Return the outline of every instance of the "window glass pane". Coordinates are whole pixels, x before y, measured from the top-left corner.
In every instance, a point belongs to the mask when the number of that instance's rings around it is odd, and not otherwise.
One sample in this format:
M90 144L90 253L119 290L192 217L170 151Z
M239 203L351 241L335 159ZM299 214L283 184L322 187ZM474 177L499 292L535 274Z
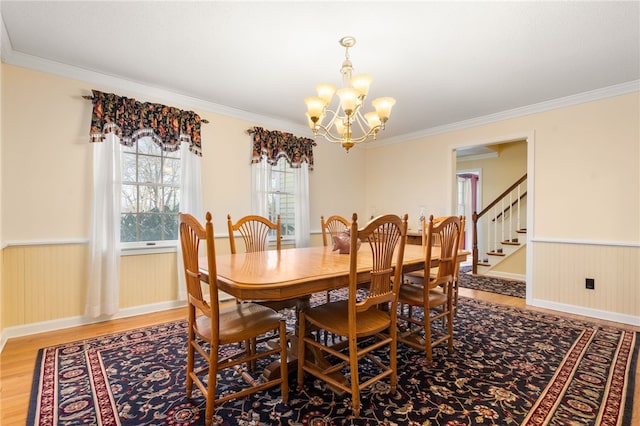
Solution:
M281 223L281 233L284 238L295 238L295 199L293 195L294 183L294 175L286 160L281 159L276 166L273 166L271 177L271 192L268 196L268 203L269 219L275 222L278 214L280 215Z
M137 185L132 185L122 184L121 203L121 213L137 213L137 198L136 194L137 190Z
M161 162L160 157L156 157L144 156L140 155L138 158L138 182L145 183L160 183L161 176L162 170L160 166Z
M164 213L176 213L176 218L179 211L180 192L179 188L169 187L164 187Z
M126 182L131 183L137 181L136 176L137 171L136 162L136 154L131 154L123 153L122 158L122 182Z
M140 154L161 155L161 150L159 146L149 137L145 137L137 140L138 153Z
M176 158L178 159L182 157L180 156L181 150L179 149L177 150L172 152L166 151L163 152L165 157L170 158Z
M161 192L160 194L161 188L157 186L151 186L139 185L139 213L160 212L160 202L162 201Z
M164 240L178 240L179 231L178 220L178 214L169 214L164 216L165 223L164 234Z
M133 145L129 147L130 146L122 145L121 143L120 147L122 152L125 153L131 153L135 154L137 149L137 144L133 144Z
M133 242L137 241L137 215L133 214L122 214L121 217L121 242Z
M163 179L162 183L166 185L173 185L177 186L180 182L180 159L173 159L165 158L163 168Z
M163 239L162 226L162 214L151 213L153 214L139 214L140 224L140 236L139 241L159 241Z

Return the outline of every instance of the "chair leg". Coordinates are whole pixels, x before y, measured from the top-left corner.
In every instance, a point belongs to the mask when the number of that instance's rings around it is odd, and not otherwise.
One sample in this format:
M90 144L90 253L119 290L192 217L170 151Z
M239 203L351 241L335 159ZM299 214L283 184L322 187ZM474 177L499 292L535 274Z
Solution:
M453 315L455 316L457 315L458 299L458 281L457 277L454 281L453 286Z
M448 341L448 347L449 353L453 353L453 308L451 298L449 302L448 323L448 327L447 329L449 338Z
M285 405L288 401L289 388L288 383L288 342L286 328L286 323L283 318L280 322L279 332L281 355L281 363L280 369L282 382L281 387L282 400Z
M429 367L432 363L432 349L431 324L430 311L427 306L424 312L424 317L425 339L425 351Z
M209 364L208 376L207 391L206 399L205 420L205 426L211 426L213 421L213 415L214 409L217 384L216 380L217 374L217 353L215 354L211 352L208 360ZM211 350L216 350L217 352L217 347L215 348L212 347Z
M304 371L305 353L305 344L304 340L306 333L306 318L304 312L300 310L298 321L298 351L297 355L298 359L297 378L298 390L302 390L303 388Z
M390 344L390 368L392 369L392 373L390 377L390 390L391 394L395 394L397 386L397 329L397 324L393 324L390 328L390 333L392 342L396 342L396 344Z
M192 373L194 369L194 348L192 342L195 337L195 333L193 331L190 326L188 338L187 362L186 379L186 394L188 398L191 398L193 385L193 380Z
M359 417L360 411L360 404L359 381L358 363L357 352L357 340L355 337L351 338L350 336L349 348L350 354L350 372L351 388L353 412L355 417Z

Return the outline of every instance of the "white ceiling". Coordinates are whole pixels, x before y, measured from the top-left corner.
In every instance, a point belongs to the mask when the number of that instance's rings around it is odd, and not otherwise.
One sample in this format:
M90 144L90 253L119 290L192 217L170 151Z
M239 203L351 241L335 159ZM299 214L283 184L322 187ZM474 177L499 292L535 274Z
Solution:
M640 2L586 2L578 1L556 2L316 2L126 1L1 1L0 8L5 29L2 39L3 62L24 66L41 60L55 68L63 64L190 97L250 116L263 116L307 131L303 98L314 94L314 85L323 81L341 85L339 70L345 54L337 40L346 35L354 36L358 42L350 51L355 73L369 73L375 78L368 98L391 96L398 100L382 138L398 138L506 112L526 111L525 107L621 85L628 91L640 88Z

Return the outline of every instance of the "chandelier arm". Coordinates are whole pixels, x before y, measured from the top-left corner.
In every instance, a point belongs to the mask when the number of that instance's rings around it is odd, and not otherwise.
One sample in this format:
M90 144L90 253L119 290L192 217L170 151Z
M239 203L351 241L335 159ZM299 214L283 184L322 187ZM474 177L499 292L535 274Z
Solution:
M369 134L370 129L367 121L361 113L359 108L358 108L354 117L352 120L352 123L357 123L361 133L365 134Z
M323 137L331 142L340 143L344 140L343 139L342 136L336 136L330 132L331 127L328 128L323 125L318 124L317 127L317 134Z
M354 143L358 143L366 141L372 134L375 140L379 126L376 126L368 131L367 133L360 136L356 138L352 137L351 140Z

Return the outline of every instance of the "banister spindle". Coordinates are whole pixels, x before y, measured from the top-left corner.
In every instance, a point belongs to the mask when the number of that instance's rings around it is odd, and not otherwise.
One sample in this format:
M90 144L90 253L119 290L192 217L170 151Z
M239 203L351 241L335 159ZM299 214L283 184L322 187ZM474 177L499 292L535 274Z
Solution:
M513 236L514 232L512 224L512 217L513 205L512 198L513 192L512 190L509 194L509 218L508 239L510 242Z
M501 203L501 240L499 241L504 242L505 240L505 222L504 217L505 213L504 202L504 198L502 198Z
M517 230L518 232L521 228L520 223L520 204L521 200L520 191L520 185L518 185L517 190L517 197L518 195L517 202Z

